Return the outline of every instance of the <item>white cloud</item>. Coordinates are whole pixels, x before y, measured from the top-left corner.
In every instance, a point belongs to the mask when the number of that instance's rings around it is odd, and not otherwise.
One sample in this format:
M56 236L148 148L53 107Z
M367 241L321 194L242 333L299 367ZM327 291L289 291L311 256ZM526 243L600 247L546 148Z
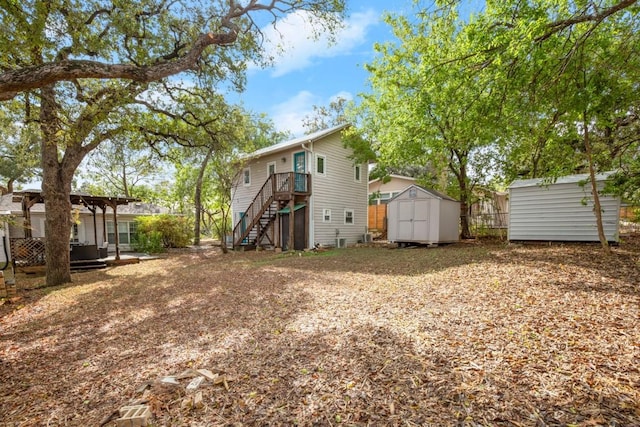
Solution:
M339 92L325 99L306 90L299 92L295 95L282 103L274 105L270 115L273 119L276 128L280 131L289 131L295 136L302 136L305 132L303 125L303 119L313 114L313 106L324 106L328 104L339 97L347 99L354 99L351 93L344 91Z
M309 13L305 11L296 11L277 23L276 28L269 26L262 29L265 38L264 45L265 56L275 58L272 77L278 77L293 71L305 68L312 65L315 59L349 54L353 49L366 42L366 35L369 28L379 22L378 14L371 10L361 13L354 13L335 34L335 43L331 44L329 38L326 34L322 34L315 40L314 35L319 29L312 24Z
M328 103L336 101L341 98L346 100L349 101L353 100L353 94L349 92L345 91L341 91L331 96Z
M292 97L281 103L273 106L271 114L276 128L280 131L290 131L296 136L304 134L304 129L302 125L304 118L313 112L313 106L320 102L320 98L307 91L301 91Z

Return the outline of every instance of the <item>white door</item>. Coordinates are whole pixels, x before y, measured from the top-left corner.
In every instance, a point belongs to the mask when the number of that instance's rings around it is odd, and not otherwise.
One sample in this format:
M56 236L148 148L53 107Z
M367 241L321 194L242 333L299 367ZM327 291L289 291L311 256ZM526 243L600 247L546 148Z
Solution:
M429 199L419 200L411 199L413 200L399 200L397 204L398 231L397 240L403 242L429 240Z
M413 200L398 200L397 207L398 228L397 239L399 241L408 241L412 240L413 232L413 219L414 215L413 208Z
M422 200L415 200L414 204L413 215L413 231L412 240L420 241L429 240L429 199L424 199Z

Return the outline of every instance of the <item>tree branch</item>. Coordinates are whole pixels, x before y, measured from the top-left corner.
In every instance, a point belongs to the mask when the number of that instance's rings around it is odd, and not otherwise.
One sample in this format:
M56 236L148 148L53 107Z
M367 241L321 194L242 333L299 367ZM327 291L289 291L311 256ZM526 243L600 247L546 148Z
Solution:
M541 42L547 39L553 35L579 23L592 22L599 23L601 22L610 16L635 4L639 0L623 0L613 6L596 13L586 14L582 14L573 18L553 22L548 25L549 30L545 33L534 40L537 42Z
M205 48L211 45L223 46L234 42L238 35L232 32L212 34L214 33L203 34L198 37L191 49L174 61L163 61L147 66L138 66L131 64L108 64L96 61L84 60L62 60L5 72L0 75L0 101L11 99L21 92L38 88L61 81L85 78L112 79L117 78L131 80L144 83L155 81L185 71L194 67Z

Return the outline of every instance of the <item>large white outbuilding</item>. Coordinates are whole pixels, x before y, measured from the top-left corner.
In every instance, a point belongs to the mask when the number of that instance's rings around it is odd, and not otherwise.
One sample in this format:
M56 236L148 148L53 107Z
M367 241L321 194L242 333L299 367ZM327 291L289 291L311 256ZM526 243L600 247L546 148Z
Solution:
M392 242L407 243L435 244L457 242L459 238L460 203L450 197L436 191L423 188L412 184L389 201L387 205L388 235L388 240Z
M509 188L509 217L508 236L510 241L562 241L595 242L599 241L591 185L588 174L562 176L554 182L538 179L516 180ZM620 199L614 196L601 194L606 180L611 172L595 175L600 199L605 236L609 242L617 242L619 238L618 227L619 221Z

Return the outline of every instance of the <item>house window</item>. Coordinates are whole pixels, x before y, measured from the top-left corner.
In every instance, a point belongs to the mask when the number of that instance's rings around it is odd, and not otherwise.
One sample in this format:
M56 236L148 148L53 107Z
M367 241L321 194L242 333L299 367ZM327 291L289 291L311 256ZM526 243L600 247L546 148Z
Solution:
M137 224L134 220L130 222L124 221L122 222L118 222L118 236L120 244L129 244L133 242L136 232L137 228ZM107 221L107 241L111 244L115 244L115 238L114 225L113 221Z
M326 156L317 154L319 155L316 155L316 174L322 176L326 176Z
M243 185L246 186L250 186L251 184L251 177L250 168L245 168L243 171Z
M355 165L354 168L354 178L356 182L361 182L361 165Z
M276 173L276 162L270 162L268 163L267 164L267 175L269 176L275 173Z
M345 209L344 214L344 224L354 224L354 211L351 209Z
M328 223L332 222L331 221L331 209L323 209L323 222Z

